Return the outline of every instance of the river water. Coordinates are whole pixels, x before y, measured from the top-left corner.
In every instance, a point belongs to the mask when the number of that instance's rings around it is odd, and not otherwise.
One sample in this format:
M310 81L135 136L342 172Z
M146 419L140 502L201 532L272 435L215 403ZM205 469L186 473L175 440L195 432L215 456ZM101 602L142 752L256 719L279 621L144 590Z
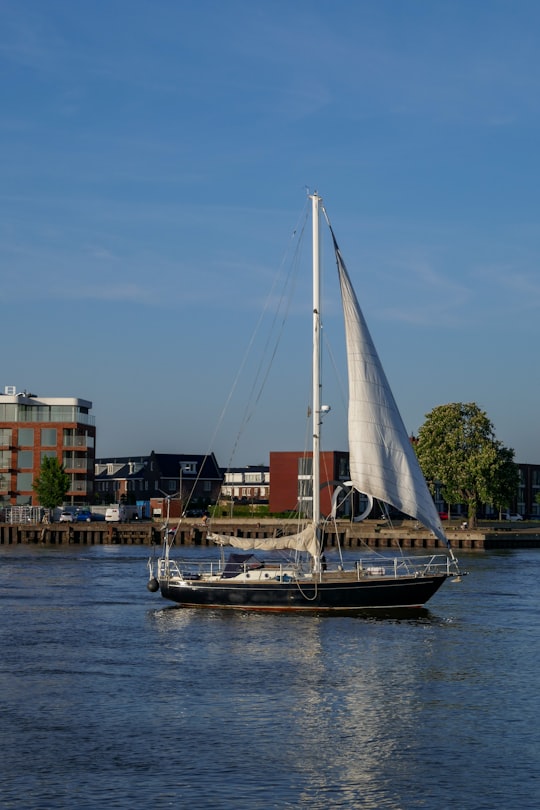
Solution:
M326 618L183 610L146 591L146 547L32 548L0 547L0 807L27 810L131 808L314 808L478 810L540 808L540 632L539 609L540 551L488 553L464 558L469 574L460 584L446 583L426 609L406 618Z

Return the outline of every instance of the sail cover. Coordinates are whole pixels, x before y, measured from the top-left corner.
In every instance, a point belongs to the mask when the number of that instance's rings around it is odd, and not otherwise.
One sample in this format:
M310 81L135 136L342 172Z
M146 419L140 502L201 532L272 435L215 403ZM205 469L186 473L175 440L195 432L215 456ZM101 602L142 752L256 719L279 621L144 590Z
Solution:
M443 541L448 544L441 522L378 356L334 235L331 229L339 275L345 323L349 384L349 407L348 418L350 461L350 476L355 489L391 505L406 514L417 519Z
M303 552L308 552L316 560L320 554L320 549L314 526L310 523L302 532L295 534L272 538L243 538L215 533L208 533L208 538L214 542L221 545L228 545L246 550L253 550L257 549L266 551L291 549Z

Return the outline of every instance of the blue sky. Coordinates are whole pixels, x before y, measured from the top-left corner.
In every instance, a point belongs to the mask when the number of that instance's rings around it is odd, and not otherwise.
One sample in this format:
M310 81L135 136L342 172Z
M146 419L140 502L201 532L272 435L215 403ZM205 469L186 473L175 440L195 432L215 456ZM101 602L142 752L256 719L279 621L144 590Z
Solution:
M303 358L311 304L308 291L292 309L283 333L284 357L275 361L257 412L238 438L246 392L250 391L255 367L246 363L231 394L244 353L306 203L306 187L322 194L407 429L415 433L432 407L449 402L476 402L493 422L497 438L516 451L516 461L540 463L538 345L540 302L539 147L540 99L540 3L492 2L267 0L95 0L89 4L65 0L0 0L0 249L3 350L1 383L46 396L79 396L92 400L98 431L97 455L215 451L219 464L267 463L269 451L304 448L310 358ZM326 447L345 450L345 418L337 382L324 397L334 408L326 419ZM330 293L330 327L335 314Z

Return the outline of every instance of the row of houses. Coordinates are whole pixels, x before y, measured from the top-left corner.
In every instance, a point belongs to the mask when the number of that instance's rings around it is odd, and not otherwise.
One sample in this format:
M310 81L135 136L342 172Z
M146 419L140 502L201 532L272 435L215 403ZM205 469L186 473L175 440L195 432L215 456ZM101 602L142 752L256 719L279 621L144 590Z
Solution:
M92 402L78 397L42 397L26 391L17 391L16 386L6 386L0 396L0 507L37 506L33 485L39 475L44 458L53 456L59 460L71 480L65 501L72 506L165 498L177 509L189 504L206 506L219 500L223 485L223 497L236 500L269 501L269 470L261 467L223 472L213 454L207 455L151 452L142 456L96 458L96 432L95 417L91 414Z
M189 508L205 508L218 502L223 510L235 503L259 504L267 503L272 514L299 510L309 515L311 504L310 477L312 454L294 451L270 453L269 466L256 465L226 470L221 469L214 454L151 453L139 456L96 458L96 429L91 402L80 398L44 398L7 386L0 396L0 506L37 506L33 485L44 458L54 456L61 462L71 481L66 501L73 506L126 501L132 503L162 499L173 516ZM336 492L343 490L349 475L349 458L347 452L329 451L321 454L321 508L324 514L330 514ZM540 505L536 503L536 496L540 491L540 465L519 464L520 485L510 509L530 518L540 518ZM360 495L355 503L346 498L340 507L342 515L356 514L363 509ZM434 500L442 513L448 509L439 494ZM487 505L483 517L496 517Z

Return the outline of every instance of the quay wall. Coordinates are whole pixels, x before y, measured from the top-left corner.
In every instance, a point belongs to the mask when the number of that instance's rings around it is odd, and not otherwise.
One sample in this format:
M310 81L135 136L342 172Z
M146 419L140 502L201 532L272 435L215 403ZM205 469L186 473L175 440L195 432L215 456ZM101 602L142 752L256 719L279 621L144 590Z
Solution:
M163 533L161 524L147 522L123 523L92 523L14 524L0 524L0 546L25 545L65 546L72 545L160 545ZM325 531L325 548L332 549L340 545L344 548L392 549L398 546L406 550L445 550L446 546L429 532L415 526L410 520L393 527L372 520L359 524L341 522ZM209 530L224 533L234 533L245 538L263 538L272 536L277 532L286 534L298 531L298 522L266 519L260 521L225 519L212 521L211 529L197 520L182 519L177 527L176 546L214 546L207 536ZM499 549L540 548L540 529L527 527L519 528L493 528L469 530L449 527L447 532L453 551L473 551Z

